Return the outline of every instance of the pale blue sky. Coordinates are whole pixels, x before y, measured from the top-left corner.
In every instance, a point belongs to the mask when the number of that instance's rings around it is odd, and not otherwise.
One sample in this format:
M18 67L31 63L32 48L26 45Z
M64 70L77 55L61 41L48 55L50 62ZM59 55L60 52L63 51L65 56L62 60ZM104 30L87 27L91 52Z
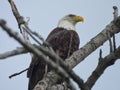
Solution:
M120 10L120 4L119 0L40 0L14 0L22 16L23 15L26 19L26 17L30 17L29 27L33 30L39 33L45 38L46 38L49 33L52 29L56 27L58 20L65 15L71 13L80 15L84 17L84 23L79 23L76 28L81 40L80 47L81 47L85 44L93 37L103 30L106 25L113 19L113 10L112 8L115 4ZM26 77L26 73L24 73L11 79L7 77L12 74L20 71L28 67L30 62L30 55L28 54L24 54L26 55L21 55L5 59L6 60L0 61L0 90L27 90L28 79ZM92 90L120 90L120 84L119 86L120 80L120 69L119 71L120 65L120 61L117 61L114 65L108 68L96 83ZM98 60L99 50L101 47L103 50L103 56L104 56L109 53L109 44L107 41L106 43L89 56L81 63L74 68L74 71L81 77L85 80L86 80L91 73L95 68L97 64ZM11 11L10 5L9 4L7 0L0 0L0 18L7 20L7 24L14 30L18 32L19 32L19 30L15 19ZM16 41L11 38L3 31L2 31L0 27L0 43L1 41L0 48L0 53L2 53L6 51L16 49L14 48L19 47L22 45L19 45ZM120 45L120 34L116 35L117 46ZM76 88L78 88L77 85Z

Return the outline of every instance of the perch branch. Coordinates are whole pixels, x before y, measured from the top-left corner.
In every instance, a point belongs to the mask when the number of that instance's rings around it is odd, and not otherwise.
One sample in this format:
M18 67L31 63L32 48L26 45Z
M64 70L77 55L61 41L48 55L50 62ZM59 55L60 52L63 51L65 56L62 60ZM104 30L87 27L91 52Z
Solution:
M103 45L103 43L109 39L108 32L111 38L114 34L116 34L120 32L120 25L119 27L120 23L120 17L118 17L116 21L117 22L113 22L113 21L104 28L106 29L102 29L104 30L90 40L89 42L77 51L72 54L70 58L66 59L66 64L67 62L69 66L70 65L71 68L75 67L77 64L84 60L84 58L88 56L89 55L99 47L102 45Z

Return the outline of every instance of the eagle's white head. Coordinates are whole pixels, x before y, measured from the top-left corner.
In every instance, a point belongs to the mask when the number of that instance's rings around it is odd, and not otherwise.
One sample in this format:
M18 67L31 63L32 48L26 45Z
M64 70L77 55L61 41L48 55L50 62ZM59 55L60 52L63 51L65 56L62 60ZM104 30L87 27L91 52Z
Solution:
M72 14L70 14L65 16L58 22L58 26L56 27L64 28L68 30L75 30L75 27L76 23L81 22L85 21L83 20L85 19L81 16L79 16Z

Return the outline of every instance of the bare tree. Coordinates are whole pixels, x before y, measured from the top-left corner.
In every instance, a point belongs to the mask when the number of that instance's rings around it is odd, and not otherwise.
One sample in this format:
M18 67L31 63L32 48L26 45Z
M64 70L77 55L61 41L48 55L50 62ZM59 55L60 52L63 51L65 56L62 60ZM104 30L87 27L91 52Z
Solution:
M21 33L22 34L24 39L21 38L18 34L8 27L5 20L0 19L0 25L3 30L11 37L12 37L24 47L21 47L21 48L6 52L2 54L0 54L0 59L4 59L9 57L25 53L31 53L31 58L33 53L34 54L39 57L41 58L48 64L52 67L54 68L54 70L47 73L46 78L38 82L39 83L35 86L34 90L47 90L45 89L52 90L59 90L70 89L75 90L75 88L70 80L71 79L73 79L78 85L81 90L91 90L91 89L94 85L100 76L102 75L106 68L107 68L112 65L114 65L114 62L120 59L120 46L116 47L115 37L115 33L116 34L120 32L120 16L118 16L118 10L116 6L113 6L114 12L113 14L114 18L99 34L94 37L87 43L85 45L75 52L68 58L67 58L64 63L63 60L51 49L53 48L45 48L41 46L38 46L34 44L31 44L29 37L32 37L36 42L37 43L41 45L41 43L40 41L44 42L45 44L49 46L50 45L46 42L44 40L40 35L35 32L32 31L28 26L28 24L20 14L17 9L16 6L12 0L9 0L10 6L11 4L12 11L18 23L19 28ZM82 78L75 74L73 70L71 69L81 62L89 55L93 52L99 47L104 44L107 40L109 40L110 46L110 53L104 57L102 57L102 50L100 50L98 64L97 66L87 80L87 81L83 82ZM56 82L62 77L66 78L65 79L65 84L66 88L62 85L56 85ZM28 70L28 68L18 73L16 73L10 76L10 78L14 76L18 75L27 70ZM48 60L48 58L46 56L52 57ZM59 62L59 66L58 64Z

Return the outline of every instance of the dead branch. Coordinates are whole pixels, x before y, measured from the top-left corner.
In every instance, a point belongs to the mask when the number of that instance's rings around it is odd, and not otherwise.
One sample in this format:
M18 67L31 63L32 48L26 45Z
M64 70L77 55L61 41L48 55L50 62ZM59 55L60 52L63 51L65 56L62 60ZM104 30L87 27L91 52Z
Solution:
M28 52L25 48L20 47L14 50L5 52L5 53L0 54L0 59L2 60L3 59L7 59L5 58L11 57L17 55L24 54Z
M113 11L114 19L115 21L118 17L118 10L117 6L113 6L114 12Z
M15 73L9 76L10 79L15 76L19 75L24 72L28 70L30 68L26 68L28 69L25 69L17 73Z
M113 52L113 47L111 38L110 35L108 41L109 39L109 41L110 53ZM114 35L113 34L113 36L114 36Z
M88 90L92 90L91 89L95 83L103 73L106 69L107 68L115 63L115 60L116 62L119 58L120 60L120 45L116 50L115 52L112 52L101 60L96 68L87 80L85 84L85 86L86 86L90 89Z
M11 7L13 14L15 17L17 21L19 29L20 29L20 33L21 32L23 37L26 42L26 43L30 43L30 41L28 35L29 34L32 38L34 40L40 45L41 45L40 41L39 40L40 40L44 42L44 43L48 45L48 43L44 41L44 40L40 35L35 32L34 32L28 27L28 23L24 20L23 16L21 16L13 0L8 0L11 6ZM39 39L38 41L37 38ZM33 35L34 35L34 36L33 37Z
M103 58L102 57L102 53L100 49L99 61L98 66L96 68L89 77L85 83L85 87L86 85L88 89L91 90L91 89L95 83L107 68L115 63L115 61L119 59L120 57L120 45L116 50L115 36L115 34L113 34L113 46L112 44L111 37L110 39L110 34L108 33L110 48L110 54ZM115 22L118 18L118 10L116 6L113 6L114 11L113 15L114 13L114 21L112 22Z
M118 16L118 8L115 6L113 6L114 12L113 11L114 21L117 20ZM116 44L115 35L113 35L113 51L117 50L116 49Z
M11 7L13 14L15 17L18 23L18 27L19 26L24 23L26 22L24 21L23 18L18 11L18 9L17 9L15 4L14 4L13 0L8 0L11 6Z
M113 22L113 21L104 28L106 29L102 29L104 30L90 40L89 42L77 51L73 53L73 54L70 58L66 59L66 64L67 62L69 66L70 65L71 68L75 67L77 64L84 60L84 58L88 56L89 55L99 47L102 45L103 45L103 43L109 39L109 35L108 37L109 34L111 38L114 34L116 34L120 32L120 26L119 28L120 22L120 17L118 17L116 22Z

